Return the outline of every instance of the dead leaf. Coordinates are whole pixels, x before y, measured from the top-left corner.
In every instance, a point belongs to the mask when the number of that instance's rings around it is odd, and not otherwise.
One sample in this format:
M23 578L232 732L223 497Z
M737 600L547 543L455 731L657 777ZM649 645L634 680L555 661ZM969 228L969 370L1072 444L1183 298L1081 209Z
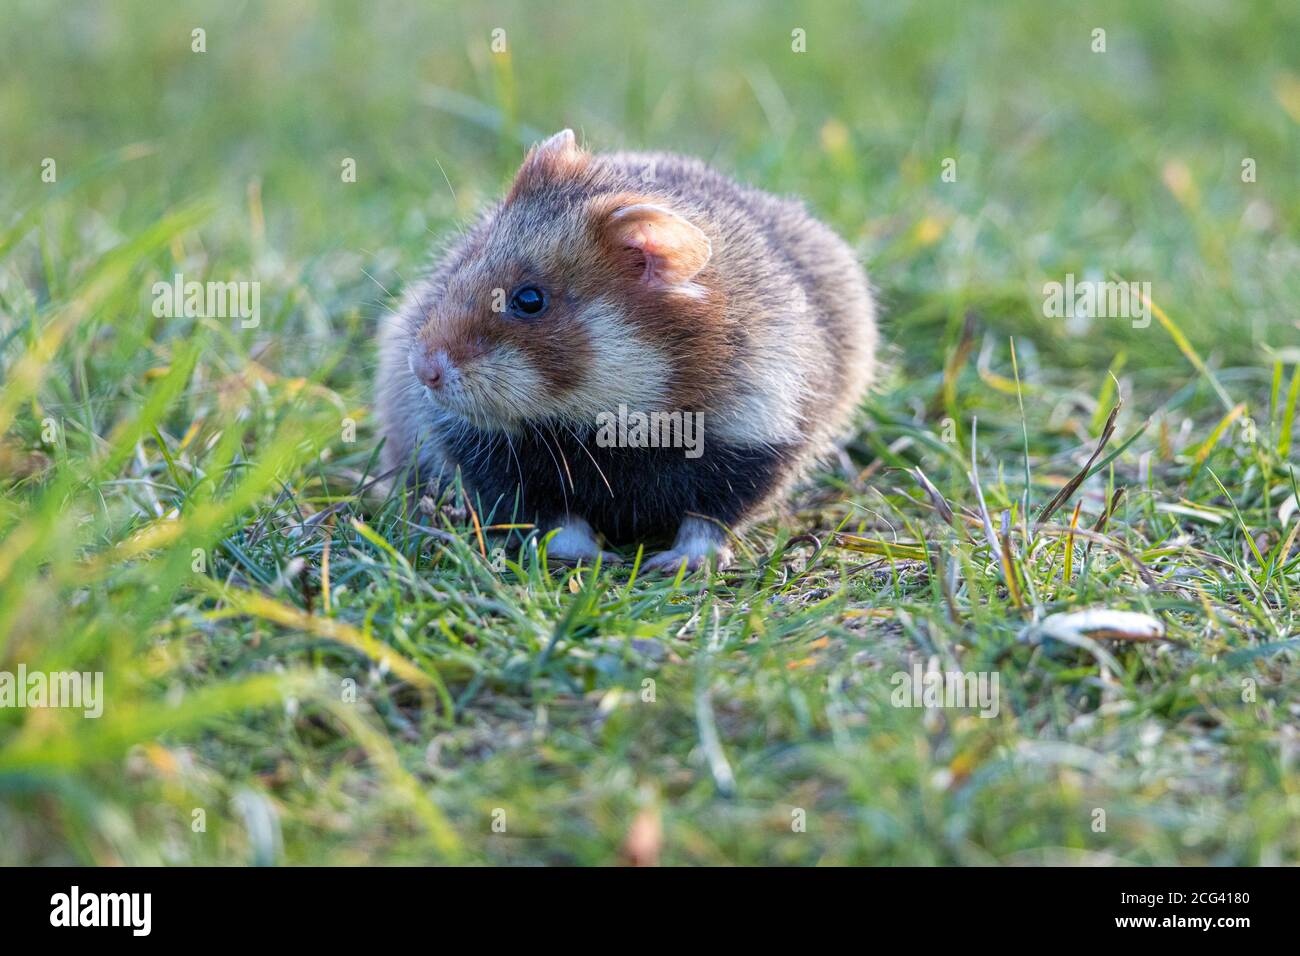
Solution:
M1298 504L1297 499L1295 495L1290 495L1283 503L1278 511L1278 518L1280 526L1285 528L1291 517L1297 512Z
M1124 640L1140 642L1162 641L1166 636L1165 625L1158 619L1138 612L1104 609L1090 609L1080 611L1049 615L1038 625L1038 629L1048 636L1058 637L1065 635L1098 639Z
M640 810L629 828L623 847L623 854L627 862L633 866L658 866L663 842L663 834L661 817L657 806L645 806Z

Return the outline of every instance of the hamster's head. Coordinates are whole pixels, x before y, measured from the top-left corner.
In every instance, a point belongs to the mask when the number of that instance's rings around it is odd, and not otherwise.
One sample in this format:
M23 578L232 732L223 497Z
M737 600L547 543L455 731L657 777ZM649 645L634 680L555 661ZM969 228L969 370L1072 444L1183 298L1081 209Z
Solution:
M592 424L601 413L694 407L708 393L725 370L722 355L730 339L721 328L723 297L709 264L714 250L698 215L644 189L618 167L580 149L567 129L531 149L505 200L463 239L439 271L422 306L422 324L409 352L409 368L439 412L480 428L517 431L531 422L553 421L580 426Z

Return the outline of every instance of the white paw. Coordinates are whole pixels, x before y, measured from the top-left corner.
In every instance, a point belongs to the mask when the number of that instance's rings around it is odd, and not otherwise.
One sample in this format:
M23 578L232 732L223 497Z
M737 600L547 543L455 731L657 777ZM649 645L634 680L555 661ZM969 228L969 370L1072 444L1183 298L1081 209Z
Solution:
M576 563L580 561L594 563L598 557L604 565L621 564L621 558L615 553L601 549L589 525L580 519L575 519L558 530L551 536L546 546L548 560L554 560L564 563Z
M597 556L603 566L621 565L623 561L622 557L616 553L606 550L597 549L587 553L558 553L549 548L547 554L548 560L566 564L577 564L581 562L591 565L595 564Z
M732 556L731 550L727 547L709 548L676 548L653 554L643 562L642 569L651 572L663 572L676 574L685 562L687 573L696 572L707 565L719 570L730 564Z

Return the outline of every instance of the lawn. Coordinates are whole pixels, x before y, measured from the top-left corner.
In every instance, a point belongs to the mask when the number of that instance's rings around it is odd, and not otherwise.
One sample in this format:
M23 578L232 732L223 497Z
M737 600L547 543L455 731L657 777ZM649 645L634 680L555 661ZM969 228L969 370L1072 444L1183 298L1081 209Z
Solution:
M1293 3L850 3L584 4L49 2L10 0L0 45L0 671L103 673L103 710L0 707L0 864L614 864L1271 864L1300 862L1300 516L1296 509L1300 335L1300 7ZM372 398L375 326L441 243L506 185L529 143L568 125L594 149L653 148L695 154L763 189L800 196L856 248L881 296L883 372L844 450L792 496L785 514L746 533L734 569L673 579L614 568L546 566L506 508L448 489L418 501L381 482ZM920 669L997 677L997 710L897 706L898 676ZM258 314L193 315L159 290L184 281L257 284ZM1045 285L1137 282L1126 315L1064 314ZM1127 610L1155 634L1093 630L1062 614Z

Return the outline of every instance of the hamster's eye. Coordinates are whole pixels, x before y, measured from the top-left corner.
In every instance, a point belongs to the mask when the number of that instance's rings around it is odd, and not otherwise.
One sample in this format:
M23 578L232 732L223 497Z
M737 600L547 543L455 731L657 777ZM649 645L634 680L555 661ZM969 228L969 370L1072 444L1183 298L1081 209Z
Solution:
M511 296L508 306L510 313L520 318L534 318L544 312L548 303L544 291L533 285L524 285L515 290Z

